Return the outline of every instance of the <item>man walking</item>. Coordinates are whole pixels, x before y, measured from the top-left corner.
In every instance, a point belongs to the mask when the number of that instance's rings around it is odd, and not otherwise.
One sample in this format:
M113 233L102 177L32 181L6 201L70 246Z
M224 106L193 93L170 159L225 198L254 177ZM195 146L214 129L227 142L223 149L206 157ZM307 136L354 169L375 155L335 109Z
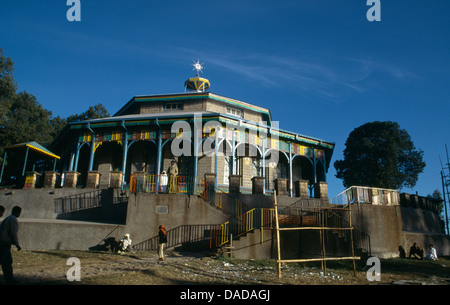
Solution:
M11 245L15 245L18 251L22 250L21 249L17 235L19 227L17 218L21 215L21 208L18 206L13 207L11 215L4 219L0 226L0 263L2 264L2 268L4 277L7 284L14 284L13 269L12 264L13 262L11 252Z

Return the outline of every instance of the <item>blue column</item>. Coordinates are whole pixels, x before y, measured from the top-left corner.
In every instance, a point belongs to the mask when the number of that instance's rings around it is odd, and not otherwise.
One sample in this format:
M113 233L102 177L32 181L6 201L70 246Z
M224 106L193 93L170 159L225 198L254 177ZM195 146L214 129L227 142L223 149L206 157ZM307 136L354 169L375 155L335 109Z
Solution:
M232 142L232 174L235 175L236 175L236 159L235 152L236 148L235 129L233 129Z
M79 158L79 152L81 148L82 144L81 146L79 142L77 145L77 146L75 158L75 163L73 168L72 169L73 171L77 171L78 164Z
M95 150L95 133L90 127L90 123L88 123L88 129L92 132L91 149L89 165L89 167L88 171L92 171L93 170L93 166Z
M3 159L1 172L0 177L0 184L2 181L3 174L4 170L4 167L6 162L7 154L6 150L5 149L4 157Z
M70 153L69 170L70 171L72 171L74 167L75 157L75 156L77 152L77 148L75 144L72 144ZM78 144L78 141L77 142Z
M29 147L27 146L26 150L24 163L23 166L22 176L25 176L26 167L27 159L28 159Z
M293 197L293 183L292 178L293 180L292 169L292 143L289 143L289 178L290 176L289 181L290 187L289 185L290 191L289 190L290 197Z
M265 143L266 139L264 136L262 139L263 143L262 144L262 157L263 175L264 179L263 183L264 189L264 194L266 190L266 174L265 153Z
M128 145L128 133L129 132L125 131L125 137L123 147L123 153L122 170L123 173L122 178L122 188L123 188L125 180L126 166L127 161Z
M156 192L158 192L159 188L159 178L161 174L161 170L162 146L162 135L161 126L159 125L158 118L156 118L156 124L159 128L158 130L157 147L157 151L156 178L157 176L156 183Z
M219 147L218 138L218 131L216 126L215 131L215 154L214 152L215 157L215 161L214 165L215 171L214 170L215 176L215 186L217 189L218 184L217 183L218 165L218 151Z
M194 135L193 139L194 143L193 147L194 151L194 177L193 181L194 181L193 194L194 196L197 192L197 185L198 165L198 156L199 152L198 148L199 144L199 132L198 119L197 115L194 114ZM201 126L201 116L200 118L200 128Z

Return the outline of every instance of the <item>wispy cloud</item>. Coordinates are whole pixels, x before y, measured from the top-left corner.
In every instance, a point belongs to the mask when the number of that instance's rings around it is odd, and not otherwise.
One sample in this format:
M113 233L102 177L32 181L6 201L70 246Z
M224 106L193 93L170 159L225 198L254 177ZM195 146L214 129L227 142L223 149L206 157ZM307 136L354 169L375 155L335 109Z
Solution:
M280 88L296 90L335 102L339 102L348 95L367 92L381 85L371 79L376 75L401 81L413 77L412 73L402 68L369 59L339 57L322 54L310 56L287 57L257 53L243 55L232 53L204 53L200 54L209 65L214 65L243 77L250 81L256 81L266 87ZM198 56L199 52L192 50L183 50Z

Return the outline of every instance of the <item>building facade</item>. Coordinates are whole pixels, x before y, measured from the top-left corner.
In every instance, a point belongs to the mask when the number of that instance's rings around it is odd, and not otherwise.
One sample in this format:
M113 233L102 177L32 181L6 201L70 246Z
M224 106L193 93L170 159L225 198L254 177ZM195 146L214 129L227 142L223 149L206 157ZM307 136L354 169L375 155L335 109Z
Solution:
M52 150L62 157L57 170L63 175L63 185L132 188L137 175L144 176L146 183L152 182L152 191L160 191L160 175L168 172L173 160L178 168L178 177L187 183L197 184L208 175L213 179L216 187L224 190L228 189L231 178L239 180L241 192L251 192L253 177L262 177L265 192L270 192L278 187L279 192L293 196L300 191L295 185L301 181L308 184L310 195L318 183L325 182L335 143L280 129L280 122L273 120L269 109L209 92L209 81L198 76L190 79L184 84L191 91L175 94L135 96L111 117L70 123L52 146ZM195 193L195 185L191 190Z

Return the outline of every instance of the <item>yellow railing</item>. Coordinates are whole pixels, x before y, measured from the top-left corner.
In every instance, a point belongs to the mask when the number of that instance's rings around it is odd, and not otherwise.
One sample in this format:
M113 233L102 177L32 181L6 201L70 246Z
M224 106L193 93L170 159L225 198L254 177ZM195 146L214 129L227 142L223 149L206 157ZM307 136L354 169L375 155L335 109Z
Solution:
M274 229L274 209L268 209L256 208L251 210L250 210L239 216L211 230L211 247L219 247L230 242L230 238L237 238L256 229Z
M167 176L163 175L141 174L132 174L130 177L130 183L129 190L134 193L142 192L149 193L158 193L181 194L191 194L200 195L204 193L205 189L205 181L199 177L183 176Z

